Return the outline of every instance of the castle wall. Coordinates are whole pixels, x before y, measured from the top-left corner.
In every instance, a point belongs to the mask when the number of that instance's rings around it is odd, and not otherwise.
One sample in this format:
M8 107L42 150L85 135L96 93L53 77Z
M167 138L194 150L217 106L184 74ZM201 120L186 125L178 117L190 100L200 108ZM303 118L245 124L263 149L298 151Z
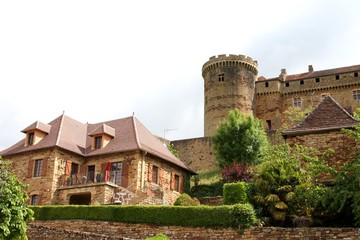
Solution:
M197 138L181 140L171 141L177 151L178 150L180 154L180 159L188 165L195 171L209 170L213 170L217 168L216 161L215 157L212 150L212 145L210 137L205 137L201 138Z

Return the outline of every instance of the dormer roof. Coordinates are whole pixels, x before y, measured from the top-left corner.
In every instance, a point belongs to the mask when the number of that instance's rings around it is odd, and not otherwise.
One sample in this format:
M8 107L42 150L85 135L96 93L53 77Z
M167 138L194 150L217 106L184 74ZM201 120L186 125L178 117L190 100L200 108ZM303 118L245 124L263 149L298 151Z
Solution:
M51 126L48 124L43 123L38 121L35 122L27 127L20 132L26 133L30 131L37 130L41 131L48 134L50 132Z
M333 130L338 130L344 128L350 128L355 126L360 123L347 111L340 105L330 96L326 96L315 108L302 122L298 124L283 132L283 136L294 135L299 135L309 133L326 131Z
M112 137L115 137L115 129L103 123L88 134L91 137L95 135L107 134L108 135Z

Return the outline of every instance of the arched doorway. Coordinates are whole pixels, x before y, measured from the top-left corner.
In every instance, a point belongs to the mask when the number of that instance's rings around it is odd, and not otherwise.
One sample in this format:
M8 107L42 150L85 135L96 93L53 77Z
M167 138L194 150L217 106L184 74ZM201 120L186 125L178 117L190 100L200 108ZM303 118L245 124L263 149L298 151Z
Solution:
M91 193L84 193L80 194L75 194L70 196L69 204L72 205L90 205L91 203Z

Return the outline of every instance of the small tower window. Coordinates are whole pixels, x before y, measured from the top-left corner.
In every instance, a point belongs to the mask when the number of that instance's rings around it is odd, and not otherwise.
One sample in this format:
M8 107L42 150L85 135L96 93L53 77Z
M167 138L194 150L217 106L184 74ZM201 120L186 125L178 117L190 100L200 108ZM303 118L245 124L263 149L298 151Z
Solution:
M304 80L301 80L300 83L300 85L304 85Z
M31 198L31 205L39 205L39 195L32 195Z
M272 128L272 124L271 120L266 120L267 128L267 130L271 130Z
M340 78L339 74L338 76L337 74L335 77L336 80L339 80Z
M269 82L265 82L265 86L266 88L269 87Z
M29 146L33 145L34 141L34 132L29 132L28 135L28 144Z
M289 85L289 82L286 82L285 85L287 87L289 87L290 83Z
M218 75L218 78L219 82L224 82L224 73L222 73Z
M354 75L354 77L358 77L358 72L355 72Z
M101 148L102 144L102 136L97 136L99 137L95 137L95 148L97 149Z
M354 100L360 100L360 90L357 90L353 91L353 96Z
M293 105L296 107L301 107L301 98L294 98L293 101Z
M320 81L320 78L316 78L315 81L317 83L321 82Z

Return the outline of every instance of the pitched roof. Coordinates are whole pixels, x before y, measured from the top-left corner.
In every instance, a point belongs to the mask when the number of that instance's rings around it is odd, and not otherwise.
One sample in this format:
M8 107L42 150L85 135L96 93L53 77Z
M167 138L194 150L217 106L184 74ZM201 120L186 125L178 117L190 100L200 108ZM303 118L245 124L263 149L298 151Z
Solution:
M0 155L4 156L57 146L85 157L136 150L142 150L159 157L188 171L194 174L197 174L172 154L162 142L156 137L134 116L110 121L93 124L83 124L65 115L61 115L49 123L50 129L49 133L37 144L29 146L25 146L24 139L10 147L0 152ZM92 149L92 135L99 133L105 133L114 137L105 147L98 149Z
M47 124L37 121L35 122L27 127L28 128L23 129L21 132L25 133L29 131L35 130L39 130L43 132L48 133L50 132L51 126Z
M323 131L334 130L353 127L360 123L342 107L330 96L326 96L315 108L302 122L298 124L283 132L283 135L298 135L306 133Z
M330 75L345 73L352 72L360 71L360 65L353 65L355 66L350 66L338 68L324 70L316 71L311 71L303 73L288 75L286 75L286 81L290 81L304 79L313 78ZM261 76L257 79L260 81L261 81L265 80L265 78L266 77ZM276 77L274 78L270 78L266 79L266 80L278 80L279 78L280 77Z

